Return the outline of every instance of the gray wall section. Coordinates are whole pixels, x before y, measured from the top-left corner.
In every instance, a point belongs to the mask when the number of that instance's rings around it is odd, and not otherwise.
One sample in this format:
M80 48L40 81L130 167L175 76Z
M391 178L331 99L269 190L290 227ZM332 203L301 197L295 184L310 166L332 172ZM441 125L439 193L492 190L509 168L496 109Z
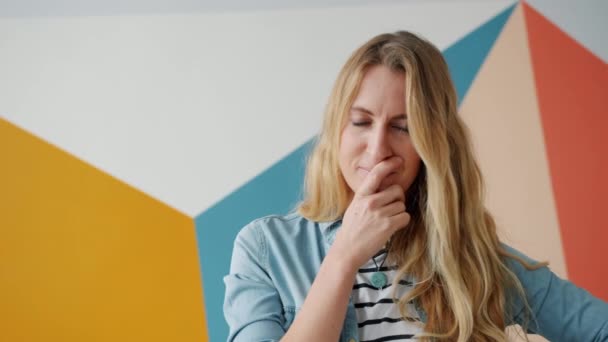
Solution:
M420 2L425 0L310 0L306 1L296 0L0 0L0 17L81 16L114 15L165 14L175 13L200 12L249 11L279 9L317 8L370 5L376 5L382 3L409 3Z

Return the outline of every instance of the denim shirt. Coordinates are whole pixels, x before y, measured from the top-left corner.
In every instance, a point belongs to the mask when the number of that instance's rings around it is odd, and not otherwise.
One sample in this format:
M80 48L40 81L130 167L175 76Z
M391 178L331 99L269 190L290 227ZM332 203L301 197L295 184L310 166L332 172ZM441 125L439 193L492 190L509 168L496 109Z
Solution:
M229 328L228 341L261 342L279 341L289 328L302 305L341 224L341 220L333 222L314 222L294 213L286 216L269 216L255 220L242 229L235 240L231 263L230 272L224 279L226 290L224 302L224 312ZM552 341L608 341L608 304L594 297L586 291L565 280L559 278L546 267L531 271L526 269L518 262L509 258L505 262L522 283L533 315L528 325L528 332L539 334ZM359 342L356 313L351 295L339 342ZM514 314L505 313L506 322L521 323L524 303L515 297L510 304L516 310L511 310ZM531 263L536 262L508 246L502 245L507 251L523 258ZM418 306L417 310L424 323L426 316Z

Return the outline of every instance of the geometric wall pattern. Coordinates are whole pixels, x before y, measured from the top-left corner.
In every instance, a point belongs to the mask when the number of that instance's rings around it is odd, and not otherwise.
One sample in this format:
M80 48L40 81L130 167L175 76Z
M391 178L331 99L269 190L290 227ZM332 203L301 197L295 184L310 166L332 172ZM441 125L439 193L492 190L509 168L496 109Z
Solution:
M199 268L196 256L196 243L192 219L141 192L5 121L0 119L0 157L3 165L0 174L0 341L166 341L170 340L199 341L206 337Z
M530 6L524 4L529 34L530 47L539 107L556 204L569 278L608 301L608 269L603 249L608 239L608 218L604 213L608 190L608 138L604 129L608 126L608 65L564 33Z
M236 189L227 190L225 196L196 215L183 213L92 164L21 127L6 115L0 122L0 341L128 341L134 340L223 341L228 334L222 311L224 287L222 278L228 271L233 239L240 228L255 217L291 211L300 198L305 162L313 137L273 163ZM443 50L459 94L460 112L471 129L475 148L488 188L488 206L495 215L502 239L535 258L547 260L554 271L608 301L608 273L601 248L608 242L608 219L602 210L608 191L608 140L603 133L608 124L608 69L604 57L598 56L551 19L533 2L516 2L486 17L479 26L466 32Z

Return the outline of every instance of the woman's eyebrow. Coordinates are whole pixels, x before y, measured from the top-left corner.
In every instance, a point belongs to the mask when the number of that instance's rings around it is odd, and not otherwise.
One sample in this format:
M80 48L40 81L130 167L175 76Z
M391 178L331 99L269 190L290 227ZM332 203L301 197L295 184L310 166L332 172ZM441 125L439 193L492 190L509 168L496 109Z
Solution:
M367 109L363 107L357 106L355 106L351 108L351 111L355 111L362 112L369 115L374 116L374 113ZM402 114L397 115L394 117L390 119L392 120L407 120L407 115L402 113Z
M357 106L351 108L351 111L356 111L365 113L369 115L374 115L371 111L363 107Z

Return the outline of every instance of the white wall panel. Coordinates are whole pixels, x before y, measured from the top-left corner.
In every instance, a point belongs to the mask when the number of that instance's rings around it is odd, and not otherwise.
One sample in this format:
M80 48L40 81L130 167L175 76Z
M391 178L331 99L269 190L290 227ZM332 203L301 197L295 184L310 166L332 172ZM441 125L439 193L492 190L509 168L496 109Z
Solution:
M196 215L313 136L318 129L323 108L338 69L353 49L376 33L406 28L421 33L443 49L509 5L514 1L450 1L326 9L281 10L240 13L140 16L115 16L0 19L0 112L1 116L189 215Z

